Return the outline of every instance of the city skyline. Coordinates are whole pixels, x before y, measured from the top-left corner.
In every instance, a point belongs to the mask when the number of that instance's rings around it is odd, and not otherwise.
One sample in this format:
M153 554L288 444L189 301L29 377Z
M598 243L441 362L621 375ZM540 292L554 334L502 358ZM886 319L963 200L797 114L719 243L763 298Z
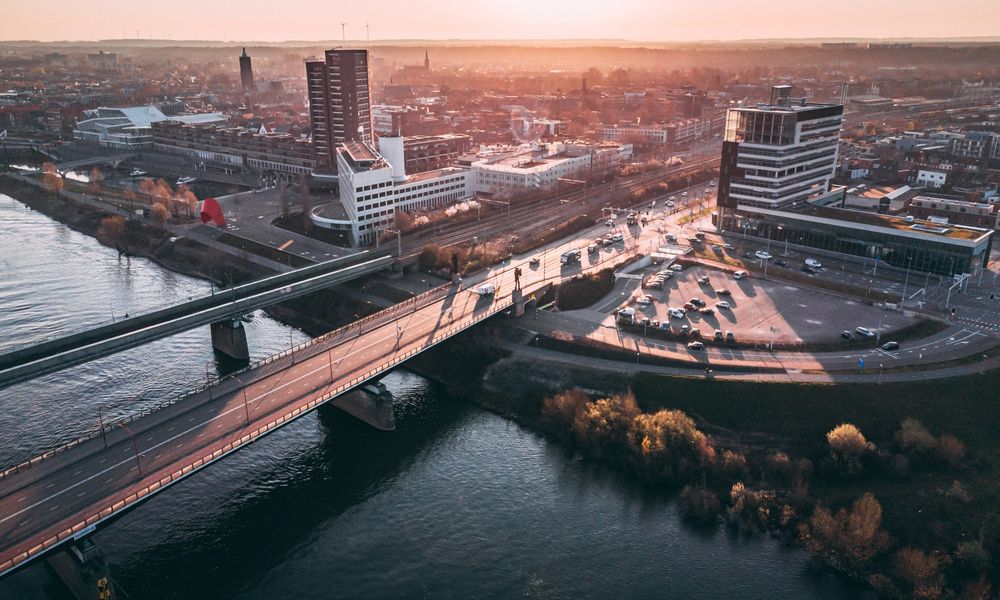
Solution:
M374 7L345 5L335 6L315 0L298 0L292 14L311 14L310 20L261 18L271 12L271 5L263 0L247 0L236 13L228 5L179 0L171 11L157 13L154 20L142 6L120 0L94 0L89 13L98 17L82 28L79 14L68 0L52 0L51 10L39 11L34 5L15 5L5 8L6 17L0 25L0 40L93 41L108 39L149 39L282 42L287 41L334 40L342 37L341 22L346 22L343 35L348 41L421 39L428 40L616 40L638 42L738 41L751 39L840 38L959 38L996 36L995 23L1000 22L1000 4L989 0L961 0L945 9L930 0L871 2L848 0L839 3L836 13L787 0L768 3L765 10L746 10L746 0L714 0L698 4L636 0L626 10L610 9L605 2L557 0L541 4L515 0L500 5L480 3L457 10L440 0L427 0L418 11L400 0L385 0Z

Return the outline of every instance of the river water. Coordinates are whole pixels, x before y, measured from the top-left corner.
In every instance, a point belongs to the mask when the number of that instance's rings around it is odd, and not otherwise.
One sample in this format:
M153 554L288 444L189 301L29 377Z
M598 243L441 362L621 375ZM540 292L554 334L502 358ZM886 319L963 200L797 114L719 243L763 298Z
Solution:
M407 371L396 371L384 380L397 399L397 431L379 433L333 410L309 415L155 497L98 532L93 538L105 553L114 577L131 598L538 598L851 598L858 592L832 576L809 572L805 554L769 539L736 537L722 529L705 531L683 525L672 497L648 489L611 470L579 459L572 451L446 393L438 385ZM210 292L210 284L171 272L147 260L119 258L115 252L0 193L0 350ZM96 427L99 414L123 414L198 385L215 368L208 329L192 331L0 391L0 466L6 466ZM42 562L0 580L0 598L67 598L67 594ZM247 329L254 360L306 339L304 334L258 314Z

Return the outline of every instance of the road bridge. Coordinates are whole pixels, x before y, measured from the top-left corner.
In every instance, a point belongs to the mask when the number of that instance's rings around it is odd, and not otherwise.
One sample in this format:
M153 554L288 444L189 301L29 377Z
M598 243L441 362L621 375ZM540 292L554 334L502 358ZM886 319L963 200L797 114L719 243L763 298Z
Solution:
M330 401L382 375L420 353L497 314L518 312L530 295L565 277L581 274L581 264L561 265L560 252L580 244L576 239L535 254L541 261L530 268L518 260L522 290L517 289L514 264L481 274L458 286L444 285L272 357L179 398L167 400L154 408L111 422L95 421L99 426L89 434L0 473L0 576L88 534L164 489ZM592 271L612 267L636 256L637 248L633 245L585 263L585 270ZM487 281L495 286L495 294L481 296L473 290Z
M60 370L200 326L213 324L213 344L224 351L240 345L246 350L245 333L239 328L242 338L227 325L235 318L275 303L304 295L317 290L348 281L388 268L392 263L393 258L362 253L324 262L231 288L203 297L106 325L15 349L0 356L0 388Z
M106 165L116 168L123 162L135 157L137 153L123 153L119 154L95 156L78 160L58 163L55 166L58 173L65 173L89 166Z

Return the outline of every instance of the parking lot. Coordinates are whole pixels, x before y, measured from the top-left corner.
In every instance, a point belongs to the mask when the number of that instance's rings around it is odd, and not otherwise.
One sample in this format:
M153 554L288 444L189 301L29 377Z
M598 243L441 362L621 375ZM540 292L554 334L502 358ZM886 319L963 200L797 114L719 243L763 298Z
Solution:
M629 301L629 306L635 308L637 321L645 317L651 321L668 322L671 333L679 333L682 327L699 328L702 337L712 338L715 330L732 331L737 342L753 341L795 344L805 342L841 342L841 332L846 330L854 333L856 327L862 326L874 331L881 329L881 342L890 341L892 332L916 323L916 318L862 303L773 281L753 278L737 280L729 273L705 267L693 266L677 272L664 281L662 289L640 288L637 281ZM686 310L683 318L671 318L668 313L669 308L681 308L693 298L700 299L715 314L701 314L696 310ZM642 295L648 295L652 301L647 306L636 301ZM660 269L650 269L641 274L647 277ZM719 308L719 302L728 302L731 308ZM729 294L718 294L715 290L729 290ZM698 283L700 277L707 277L707 283Z

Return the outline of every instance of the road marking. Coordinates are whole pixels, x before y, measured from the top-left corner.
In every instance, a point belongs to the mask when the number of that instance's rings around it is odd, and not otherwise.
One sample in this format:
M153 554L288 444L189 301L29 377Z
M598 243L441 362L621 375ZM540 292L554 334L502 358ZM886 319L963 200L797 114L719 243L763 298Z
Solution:
M79 498L83 496L87 493L86 491L82 491L75 497Z
M22 501L26 500L27 496L26 496L19 498L18 502L24 502Z
M74 476L78 475L82 473L82 469L77 471L74 474Z

